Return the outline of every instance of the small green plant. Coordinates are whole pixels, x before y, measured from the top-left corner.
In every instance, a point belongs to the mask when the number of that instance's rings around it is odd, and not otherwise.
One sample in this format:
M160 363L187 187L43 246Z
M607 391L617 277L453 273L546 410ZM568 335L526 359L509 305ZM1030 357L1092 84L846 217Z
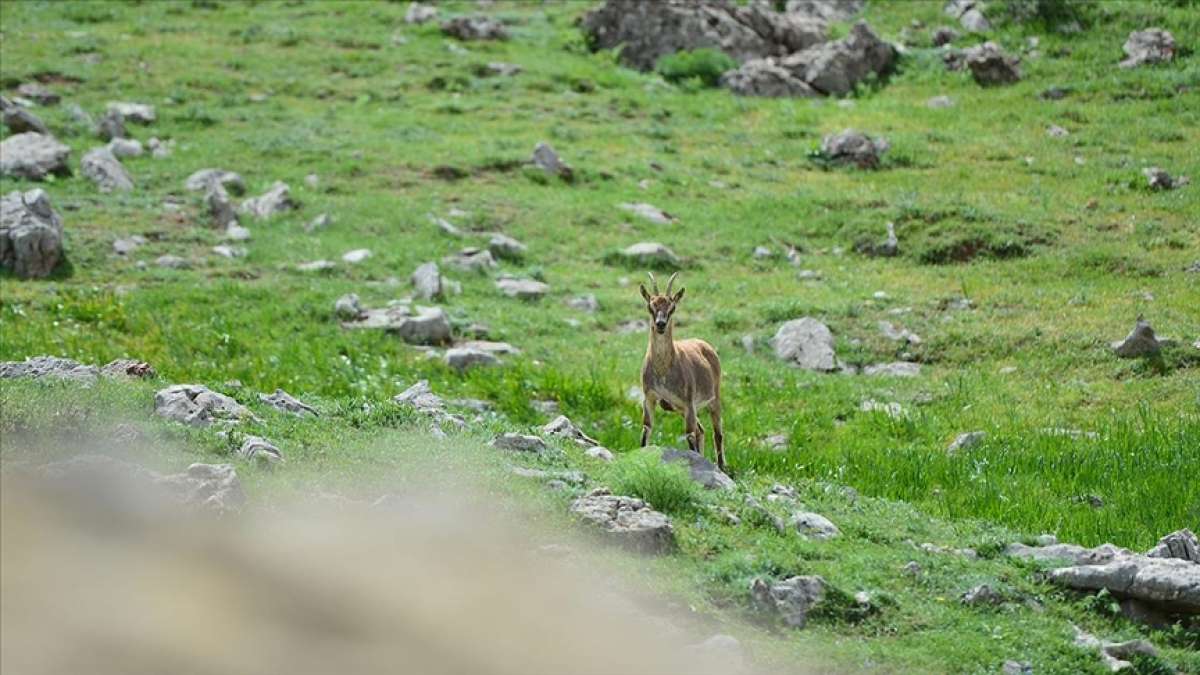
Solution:
M666 80L676 84L684 84L694 80L696 84L709 87L717 87L722 74L737 67L737 62L725 53L710 48L702 48L695 50L686 50L662 57L657 61L655 70Z
M703 490L690 476L686 467L677 463L664 464L661 459L661 450L652 447L625 454L609 466L605 478L614 493L641 498L651 504L654 509L674 514L694 511L704 499Z

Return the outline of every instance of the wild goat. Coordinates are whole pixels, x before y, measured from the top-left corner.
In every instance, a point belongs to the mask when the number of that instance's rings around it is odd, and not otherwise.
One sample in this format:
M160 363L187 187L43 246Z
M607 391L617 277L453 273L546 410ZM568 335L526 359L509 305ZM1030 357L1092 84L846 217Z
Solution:
M720 391L721 368L718 356L712 346L703 340L693 339L675 341L673 337L673 315L685 291L682 287L672 296L672 288L677 274L671 275L665 294L660 294L654 275L649 274L653 293L648 292L643 283L639 287L651 317L649 344L642 369L643 411L641 446L647 446L652 431L654 407L657 403L666 411L681 413L684 418L686 435L690 449L703 453L704 429L697 420L697 409L707 406L712 422L717 464L722 470L726 468L721 414Z

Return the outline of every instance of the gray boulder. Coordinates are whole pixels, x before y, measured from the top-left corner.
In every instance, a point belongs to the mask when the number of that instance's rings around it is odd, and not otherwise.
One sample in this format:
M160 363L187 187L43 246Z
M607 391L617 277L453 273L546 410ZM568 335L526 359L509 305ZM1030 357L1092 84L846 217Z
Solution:
M114 111L108 111L100 120L95 129L96 133L102 141L109 141L119 138L126 138L128 135L123 116L119 113Z
M442 263L465 272L484 272L497 266L495 259L489 250L475 247L467 247L454 256L443 257Z
M620 203L618 207L649 222L659 225L666 225L671 223L675 220L673 216L658 208L651 204L645 203Z
M243 459L256 462L268 466L272 466L283 461L283 456L278 447L263 438L255 436L247 436L243 441L236 454Z
M773 610L781 616L787 625L796 628L802 628L806 625L809 612L824 600L826 589L826 582L820 576L794 576L782 581L771 582L758 578L753 580L750 591L753 600L761 607Z
M770 56L782 56L826 41L825 21L798 13L780 13L765 3L741 4L727 1L669 0L658 2L638 2L634 0L607 0L603 5L584 15L580 25L594 50L607 50L621 45L620 58L625 65L645 71L652 70L660 57L681 51L709 48L725 52L739 62Z
M444 34L464 41L487 40L509 40L508 30L499 22L486 16L460 16L441 23L441 29Z
M182 384L170 386L155 393L155 412L162 417L194 426L208 426L219 420L234 423L242 419L253 417L249 410L230 397L212 391L203 385Z
M656 267L677 268L681 266L681 260L669 247L657 242L639 242L621 250L620 256L630 263L647 267Z
M1132 331L1122 340L1111 343L1111 347L1117 356L1124 358L1135 358L1154 355L1160 352L1162 345L1156 336L1150 324L1139 316Z
M115 254L123 256L130 254L148 241L144 236L138 235L130 235L132 236L119 238L113 241L112 247Z
M519 261L523 259L528 250L527 246L515 239L506 235L499 233L495 233L489 238L488 249L496 259Z
M258 397L260 401L280 411L302 417L309 415L315 417L319 415L318 411L311 406L295 398L283 389L278 388L271 394L260 393Z
M531 160L534 165L548 174L557 176L569 182L574 179L574 173L572 168L561 160L559 156L551 146L544 142L539 142L535 147Z
M45 124L35 115L23 107L11 102L7 98L0 97L0 116L5 127L15 134L30 132L46 135L50 133Z
M944 9L947 14L958 19L963 28L974 33L983 33L991 30L991 25L983 12L984 4L976 0L952 0L946 4Z
M237 173L220 169L208 168L196 171L186 179L184 185L185 189L195 192L207 192L215 185L222 187L231 194L239 196L245 194L245 184L243 178Z
M444 356L444 361L446 365L460 372L481 366L494 366L500 364L500 360L491 351L467 347L456 347L447 350Z
M651 554L661 554L671 552L675 547L675 539L671 521L666 515L654 510L643 500L631 497L612 495L606 488L598 488L587 495L574 500L570 507L570 511L587 523L599 529L605 539L631 550Z
M664 464L673 463L685 464L688 468L692 480L709 489L732 490L735 486L734 481L714 464L698 452L690 450L677 450L671 449L663 451L661 460Z
M135 139L119 138L114 138L109 141L106 147L117 159L129 157L139 157L144 154L144 149L141 143Z
M449 319L444 310L437 307L418 307L416 315L405 318L401 323L390 330L400 336L406 343L425 345L436 345L445 344L451 341L452 329Z
M828 160L837 164L853 165L862 168L877 168L880 163L880 156L890 148L889 142L881 137L874 138L852 129L847 129L840 133L828 135L823 140L820 153Z
M19 278L36 278L48 276L63 257L63 223L57 212L53 209L45 192L39 188L22 193L18 191L11 192L0 199L0 266L10 270Z
M1007 556L1044 563L1068 563L1074 565L1084 565L1103 564L1125 556L1130 555L1130 551L1109 544L1105 544L1092 548L1086 548L1075 544L1055 543L1037 546L1029 546L1015 541L1006 547L1004 552Z
M566 416L560 415L542 427L541 432L547 435L555 436L569 440L582 447L586 448L599 446L599 442L589 436Z
M57 105L61 100L61 96L37 81L28 81L20 84L16 91L17 95L23 98L32 100L40 105L51 106Z
M996 44L990 41L964 51L965 63L976 82L982 86L993 86L1011 84L1020 80L1022 75L1019 67L1020 57L1006 53Z
M1146 553L1147 557L1158 558L1172 558L1185 560L1200 564L1200 541L1191 530L1185 528L1164 536L1160 539L1156 546Z
M363 318L366 313L357 294L351 293L339 297L335 302L334 307L334 313L337 318L344 321L355 321Z
M896 362L870 365L863 367L863 375L872 376L909 377L915 377L919 375L921 370L920 364L911 362L898 361Z
M887 74L895 64L897 53L892 45L880 39L864 21L859 21L852 28L848 36L840 40L820 44L794 57L796 64L804 64L803 79L813 88L828 95L842 96L852 92L857 84L872 75L879 76Z
M1003 602L1003 595L987 584L983 584L970 588L960 596L960 602L965 605L970 606L992 606L997 605Z
M466 424L462 417L446 412L443 399L432 392L427 380L421 380L393 398L394 402L404 407L410 408L440 424L448 424L461 428Z
M537 300L543 297L551 288L546 284L532 279L520 279L509 277L504 277L496 281L495 285L505 296L526 300Z
M493 440L491 445L496 448L515 452L540 454L551 454L552 450L541 437L514 433L504 433Z
M416 298L424 300L431 300L443 297L444 290L442 277L437 264L431 261L418 266L411 276L410 280L415 290Z
M50 135L32 132L13 134L0 142L0 176L40 181L50 175L69 176L71 171L67 161L71 149Z
M781 326L771 340L771 345L777 358L796 366L809 370L827 372L837 370L839 366L834 350L834 338L828 327L816 319L806 317L786 322Z
M170 269L187 269L192 266L189 260L179 256L167 254L159 257L155 259L155 264L160 267Z
M1131 555L1116 558L1108 563L1072 566L1050 571L1050 579L1055 583L1078 590L1093 591L1105 590L1119 598L1136 600L1168 613L1200 615L1200 565L1188 560Z
M405 13L405 22L408 24L423 24L437 18L438 8L432 5L428 5L420 2L411 2L408 7Z
M119 114L125 119L136 124L147 125L154 123L156 120L156 112L153 106L146 104L126 102L110 102L107 107L108 112L115 112Z
M1154 657L1158 657L1158 652L1151 643L1144 640L1138 639L1117 643L1101 640L1077 627L1073 627L1076 633L1074 645L1082 649L1097 652L1105 666L1111 672L1116 672L1134 668L1133 663L1129 660L1135 658L1138 654Z
M1123 45L1123 49L1127 57L1119 63L1121 68L1132 68L1147 64L1170 62L1175 56L1175 43L1172 33L1156 27L1144 30L1131 32L1127 40Z
M866 0L787 0L785 6L785 12L790 15L829 22L842 21L847 21L862 11L866 4Z
M218 183L212 183L204 197L205 205L214 228L228 230L232 227L238 227L238 220L235 207L226 189Z
M117 359L101 367L83 364L70 359L48 356L37 356L21 361L0 362L0 379L17 378L25 378L40 379L45 378L71 380L87 384L95 381L99 377L117 378L121 377L140 378L150 378L156 375L152 366L147 363L130 359Z
M240 207L242 211L261 220L265 220L276 214L297 208L297 204L291 199L290 190L286 183L277 180L267 192L257 197L245 200Z
M838 527L824 516L813 512L801 511L793 514L791 522L792 526L800 534L814 539L823 540L834 538L841 535Z
M947 448L947 453L952 454L975 447L984 440L987 436L986 432L980 431L968 432L959 434Z
M820 94L791 70L782 66L773 58L747 60L739 68L728 71L721 76L720 85L738 95L773 98L790 97L814 97Z
M97 188L102 192L122 191L126 192L133 189L133 182L125 168L112 152L106 147L99 147L88 152L82 157L81 164L82 173L96 184Z

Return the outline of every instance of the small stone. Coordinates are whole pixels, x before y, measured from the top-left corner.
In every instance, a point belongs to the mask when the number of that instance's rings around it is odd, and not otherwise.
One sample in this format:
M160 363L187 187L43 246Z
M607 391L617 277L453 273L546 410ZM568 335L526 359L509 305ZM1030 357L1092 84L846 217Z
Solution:
M945 109L954 107L955 103L954 99L945 95L940 95L928 99L926 103L927 107L934 109Z
M693 480L708 489L721 490L732 490L735 486L735 482L719 468L698 452L691 450L664 450L661 459L662 463L682 463L688 466L690 475Z
M118 239L113 242L113 251L118 255L127 255L146 243L147 241L145 237L138 235L131 235L133 236Z
M612 452L601 446L596 446L585 449L584 454L589 457L607 463L614 461L614 456Z
M909 362L899 361L890 363L870 365L864 367L863 374L869 376L914 377L919 376L921 369L920 364Z
M640 266L655 267L678 268L681 262L678 256L669 248L662 244L655 242L640 242L621 250L621 256L627 260Z
M408 7L405 13L405 22L409 24L423 24L436 18L438 13L438 8L432 5L428 5L420 2L411 2Z
M225 229L223 236L226 239L232 241L249 241L253 235L249 229L236 224L236 222L230 222Z
M676 220L673 216L650 204L646 203L620 203L618 207L650 222L654 224L665 225L670 224Z
M446 351L444 358L446 365L460 372L480 366L492 366L500 364L500 360L491 352L479 349L456 347Z
M46 135L50 134L49 130L41 119L25 108L0 97L0 107L3 124L14 134L29 132Z
M253 417L249 410L230 397L212 391L203 385L182 384L170 386L155 393L155 412L162 417L194 426L208 426L219 420L235 421Z
M1169 190L1178 188L1188 184L1191 181L1185 176L1174 178L1164 170L1158 167L1147 167L1142 170L1143 175L1146 177L1148 186L1153 190Z
M773 609L780 614L787 625L796 628L802 628L806 625L809 612L824 599L826 583L820 576L795 576L782 581L772 583L762 579L753 579L751 586L751 595L756 604Z
M230 259L241 258L246 256L248 252L245 247L237 247L226 245L218 245L211 248L213 254Z
M889 141L882 138L873 138L852 129L847 129L840 133L827 136L822 140L821 153L828 161L839 164L851 164L862 169L873 169L879 167L881 157L890 147Z
M1007 660L1003 665L1001 671L1002 675L1033 675L1033 669L1032 664L1025 662L1020 662L1012 660Z
M258 397L260 401L282 412L289 413L301 417L308 415L315 416L319 415L318 411L311 406L297 399L282 389L277 388L272 394L259 393Z
M123 138L113 138L106 147L116 158L135 157L139 157L145 152L142 145L138 140Z
M153 106L146 104L123 102L110 102L107 107L108 112L115 112L119 114L125 119L133 123L145 125L151 124L156 121L156 113Z
M1066 129L1058 125L1050 125L1047 129L1047 135L1052 138L1067 138L1071 133Z
M299 263L295 266L297 270L303 272L325 272L333 269L337 266L334 262L326 260L318 260L304 263Z
M493 440L491 445L496 448L518 452L528 453L547 454L552 450L540 437L513 433L504 433Z
M154 263L160 267L171 269L186 269L190 267L189 261L181 257L172 255L165 255L158 257Z
M960 433L947 448L948 454L953 454L963 450L968 450L978 445L985 440L987 436L986 432L980 431Z
M290 190L286 183L277 180L267 192L257 197L245 200L241 205L242 211L259 219L264 220L286 211L296 209L299 205L290 197Z
M112 111L108 111L101 119L96 128L96 132L101 140L108 141L119 138L126 138L128 133L124 123L124 119L119 113Z
M551 289L547 284L531 279L519 279L508 277L503 277L494 284L505 296L526 300L537 300L543 297Z
M368 249L355 249L342 254L342 260L347 263L352 264L357 264L366 260L372 256L372 252Z
M1134 328L1124 340L1113 342L1111 346L1116 355L1122 358L1136 358L1158 354L1161 350L1161 344L1149 323L1139 316Z
M503 234L495 233L491 237L488 244L488 249L495 258L505 260L519 261L523 259L528 249L525 245L513 238Z
M356 294L352 293L341 296L335 301L334 308L334 313L337 318L344 321L355 321L364 317L366 313L361 305L360 297Z
M965 605L972 606L997 605L1003 601L1003 597L988 584L983 584L972 588L967 591L960 596L960 602Z
M557 176L568 182L572 181L574 177L573 169L561 160L552 147L546 143L540 142L535 147L531 160L534 165L548 174Z
M484 272L497 266L494 258L489 250L471 247L463 249L458 255L443 258L442 262L448 266L467 272Z
M822 540L834 538L840 535L840 530L830 521L820 514L802 511L793 514L791 522L793 527L801 534L815 539Z
M326 213L321 213L310 221L304 226L304 231L310 233L328 227L332 222L332 218Z
M509 36L508 32L501 23L488 17L480 16L459 16L442 23L440 28L444 34L464 41L485 40L507 40Z
M443 297L444 292L443 281L438 265L434 262L428 262L418 266L411 276L410 280L415 290L415 295L418 299L429 300Z
M39 82L33 81L21 83L17 88L16 92L18 96L31 100L40 105L49 106L57 105L61 100L61 96L48 88Z
M125 168L107 147L100 147L92 150L85 154L81 161L81 168L84 175L95 183L101 192L123 191L129 191L133 189L133 182Z
M881 412L894 419L899 419L907 417L907 412L899 402L889 402L885 403L872 399L868 399L861 402L859 409L864 412Z
M284 460L280 449L262 437L247 436L237 452L238 456L250 461L255 461L267 466L271 466Z
M1020 80L1022 76L1018 65L1020 61L1019 57L1009 55L993 42L986 42L965 51L966 64L976 82L983 86L991 86L1011 84Z
M599 310L599 305L595 295L590 293L581 295L568 299L567 305L573 309L588 313L594 313Z

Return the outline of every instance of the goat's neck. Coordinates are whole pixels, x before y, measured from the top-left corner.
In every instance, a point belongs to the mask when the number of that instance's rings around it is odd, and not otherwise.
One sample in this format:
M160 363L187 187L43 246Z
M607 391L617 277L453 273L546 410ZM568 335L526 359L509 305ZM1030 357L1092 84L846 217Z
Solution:
M648 354L654 373L663 376L670 368L675 358L675 349L673 337L673 322L669 322L665 333L659 334L651 324Z

